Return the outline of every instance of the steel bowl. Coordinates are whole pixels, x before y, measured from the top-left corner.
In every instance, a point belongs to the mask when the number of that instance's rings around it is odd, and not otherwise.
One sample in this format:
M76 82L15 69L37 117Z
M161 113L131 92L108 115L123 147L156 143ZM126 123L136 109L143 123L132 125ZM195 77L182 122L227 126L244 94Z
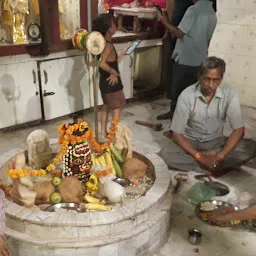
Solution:
M114 181L124 187L126 187L130 185L131 183L129 179L123 178L117 178L115 179L114 180Z
M188 232L188 239L191 244L196 245L201 243L202 237L202 232L200 230L196 229L192 228L194 229L189 229Z
M63 209L70 210L74 210L80 213L80 212L84 212L86 211L84 207L80 204L76 203L60 203L52 205L51 206L45 209L45 211L51 212L55 212L56 209Z

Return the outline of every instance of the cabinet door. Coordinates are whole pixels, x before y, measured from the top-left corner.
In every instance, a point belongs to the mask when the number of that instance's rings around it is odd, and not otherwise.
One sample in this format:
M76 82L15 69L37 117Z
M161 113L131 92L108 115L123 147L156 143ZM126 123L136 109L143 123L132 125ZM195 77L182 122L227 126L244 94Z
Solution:
M134 58L134 54L130 54L132 55L125 55L121 61L119 62L119 66L120 76L124 87L123 92L124 90L125 98L128 99L129 99L133 97L133 67L134 67L133 63ZM121 52L122 51L118 51L118 56Z
M26 62L24 63L10 64L0 65L0 107L1 111L0 122L0 128L3 128L32 121L41 119L42 117L41 112L40 97L38 85L36 62Z
M89 73L85 65L84 60L84 56L82 55L80 56L76 56L46 61L40 63L40 70L43 99L44 116L45 120L49 120L72 113L89 108L91 107L90 98Z

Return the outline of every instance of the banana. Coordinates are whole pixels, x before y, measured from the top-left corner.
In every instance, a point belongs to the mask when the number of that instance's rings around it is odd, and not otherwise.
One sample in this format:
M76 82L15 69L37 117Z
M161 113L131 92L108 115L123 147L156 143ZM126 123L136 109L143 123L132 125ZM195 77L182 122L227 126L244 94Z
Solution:
M99 204L104 204L107 202L105 200L101 200L97 198L93 197L88 194L87 193L84 197L84 199L86 202L96 204L94 203Z
M96 166L100 166L101 165L97 157L95 155L94 160Z
M105 160L107 165L112 168L114 176L115 174L116 176L116 171L112 160L111 155L107 150L104 154Z
M84 205L87 210L103 211L107 211L111 210L111 208L101 204L93 203L88 203Z
M100 154L102 155L97 156L97 160L99 161L101 167L102 166L107 166L104 156L104 154Z
M93 165L96 165L95 160L95 155L93 154L91 154L91 158Z
M89 179L86 183L87 191L91 192L92 194L98 191L98 187L99 183L98 185L99 181L97 175L94 173L92 173Z

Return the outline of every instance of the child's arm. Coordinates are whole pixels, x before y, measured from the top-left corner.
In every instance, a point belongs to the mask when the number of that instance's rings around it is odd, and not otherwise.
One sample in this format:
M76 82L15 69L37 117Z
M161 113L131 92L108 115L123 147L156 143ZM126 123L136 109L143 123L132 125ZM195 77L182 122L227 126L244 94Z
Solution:
M102 59L100 64L100 68L102 68L102 69L110 74L109 78L107 80L109 84L110 85L112 86L118 83L118 78L119 74L116 70L111 68L108 64L107 61L109 57L113 50L113 46L110 44L106 44L103 54Z
M126 48L122 51L118 57L118 62L120 62L122 60L128 49L128 47Z
M105 48L102 55L102 59L100 64L100 68L107 72L111 75L113 74L114 75L119 76L118 72L110 67L107 62L109 57L111 54L113 50L113 46L110 44L106 44Z

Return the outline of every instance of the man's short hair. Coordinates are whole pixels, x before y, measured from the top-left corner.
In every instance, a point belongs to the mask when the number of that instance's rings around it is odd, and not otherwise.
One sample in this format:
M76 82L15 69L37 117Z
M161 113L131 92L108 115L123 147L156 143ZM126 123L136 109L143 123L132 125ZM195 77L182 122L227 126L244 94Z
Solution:
M105 36L107 32L112 25L112 16L108 13L103 13L105 14L101 14L94 19L92 23L92 30L100 32L103 36Z
M201 65L199 73L199 76L201 76L207 73L208 70L220 68L221 73L221 77L223 77L226 69L226 64L224 60L220 58L216 57L212 56L214 57L208 57Z

